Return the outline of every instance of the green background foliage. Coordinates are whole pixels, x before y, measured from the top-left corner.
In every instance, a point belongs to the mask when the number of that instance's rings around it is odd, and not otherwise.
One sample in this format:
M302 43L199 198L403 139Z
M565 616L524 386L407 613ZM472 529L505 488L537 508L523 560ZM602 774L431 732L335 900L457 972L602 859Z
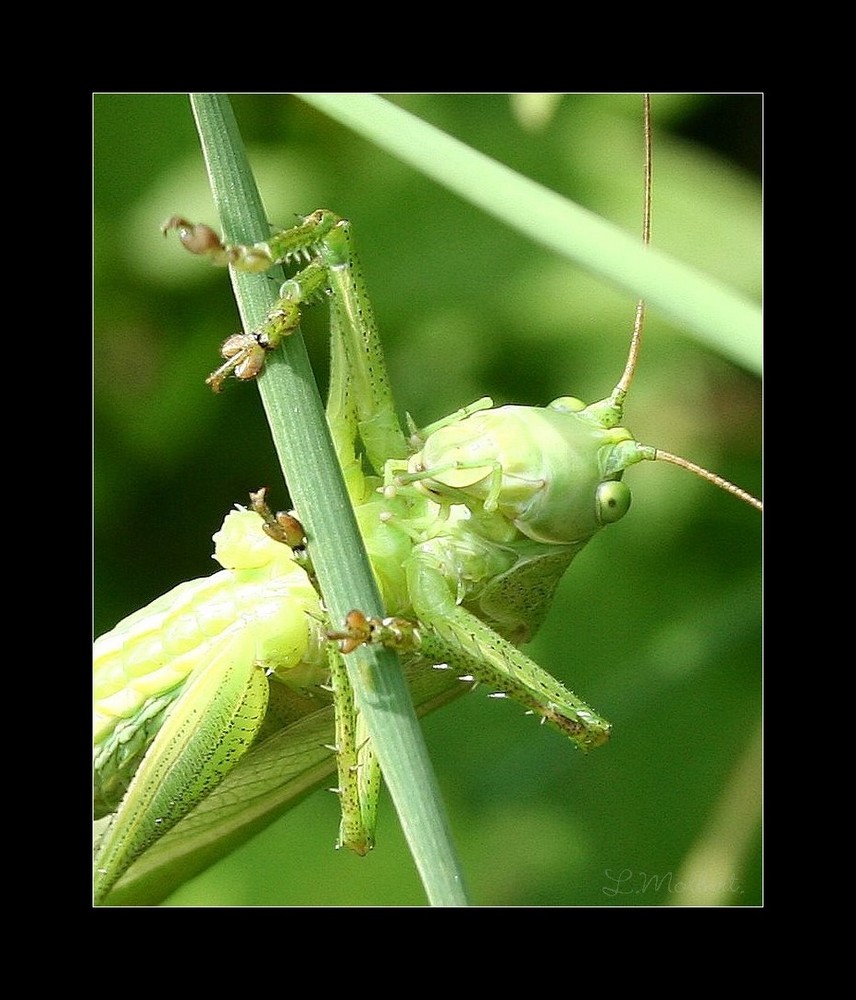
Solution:
M761 900L760 790L752 755L760 730L760 515L676 468L647 463L626 474L635 499L628 518L599 535L573 564L530 654L614 723L610 745L586 757L508 702L488 701L480 690L427 717L423 723L475 904L489 905L659 905L697 901L756 906ZM217 345L239 326L227 276L160 237L159 222L173 213L216 223L186 95L104 95L95 98L95 634L182 580L212 573L210 537L231 505L267 484L278 507L289 505L256 389L232 383L217 397L202 382L217 363ZM291 96L238 94L232 100L272 224L285 227L318 206L350 217L400 406L423 425L486 393L497 401L540 405L562 394L602 399L620 376L632 322L634 300L529 242ZM654 96L654 244L757 299L760 295L760 98L756 96ZM632 232L642 229L641 98L633 95L565 95L554 104L499 95L393 95L399 105ZM339 819L336 798L321 789L237 852L176 892L169 902L185 905L421 905L425 898L388 802L382 799L376 850L364 860L333 849ZM761 488L761 382L651 314L625 421L639 439L692 459L758 494ZM302 324L319 381L326 379L327 312L318 306ZM720 848L721 860L687 868L702 844Z

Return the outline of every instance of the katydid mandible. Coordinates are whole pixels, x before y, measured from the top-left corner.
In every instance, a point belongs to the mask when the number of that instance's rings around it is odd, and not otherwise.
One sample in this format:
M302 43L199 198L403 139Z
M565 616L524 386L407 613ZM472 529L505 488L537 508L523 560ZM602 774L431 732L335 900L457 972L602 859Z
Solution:
M264 533L274 522L261 499L226 520L222 535L234 529L234 554L221 556L226 569L206 580L182 585L116 627L96 646L97 693L108 736L98 742L96 769L101 811L112 815L96 861L103 893L131 862L208 792L250 747L262 722L271 684L305 691L333 680L343 813L340 843L363 853L371 844L377 776L371 754L357 733L358 721L332 638L345 653L361 642L383 642L513 698L587 750L606 742L610 724L517 649L534 634L546 613L556 584L578 551L603 525L619 520L629 508L629 493L621 480L624 469L638 461L661 459L689 468L758 507L758 502L731 484L675 457L637 443L621 425L624 400L636 365L645 307L639 305L626 372L609 397L589 406L565 396L544 407L498 407L485 398L423 429L401 429L396 416L369 303L356 264L348 223L331 212L317 211L300 225L252 247L224 246L211 230L174 216L163 228L178 229L187 248L250 272L304 257L309 263L282 287L280 301L260 330L231 337L223 344L224 363L207 381L217 391L231 373L245 381L261 373L266 355L296 328L303 305L328 296L335 330L328 418L389 617L375 621L354 610L346 623L325 623L309 567L288 546ZM161 776L181 775L161 790ZM357 463L357 448L365 454L367 468Z

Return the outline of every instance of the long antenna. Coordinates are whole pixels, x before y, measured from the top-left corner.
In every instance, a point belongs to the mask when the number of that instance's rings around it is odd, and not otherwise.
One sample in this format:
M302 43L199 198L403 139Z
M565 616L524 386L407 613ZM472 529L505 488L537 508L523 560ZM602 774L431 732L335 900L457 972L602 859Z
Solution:
M654 448L654 460L664 461L686 469L709 482L728 492L759 510L763 511L763 503L751 494L722 477L696 464L658 448Z
M692 462L652 446L639 446L650 453L647 457L676 465L690 471L763 512L762 502L746 491L720 476ZM642 235L644 245L649 247L651 240L652 191L652 140L650 94L645 93L643 98L644 144L644 194ZM646 306L641 298L637 303L634 324L625 369L610 398L610 402L621 411L638 363Z
M649 246L651 241L652 167L652 144L650 102L650 94L645 93L643 98L644 144L644 193L642 237L644 246ZM646 308L644 299L640 298L637 303L634 323L628 355L624 371L612 394L612 400L617 405L622 407L637 367Z

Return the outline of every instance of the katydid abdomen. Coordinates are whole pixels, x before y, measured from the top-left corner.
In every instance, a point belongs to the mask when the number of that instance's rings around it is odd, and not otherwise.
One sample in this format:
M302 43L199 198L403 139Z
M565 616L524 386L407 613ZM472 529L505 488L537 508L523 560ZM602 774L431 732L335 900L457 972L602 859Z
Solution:
M121 809L122 823L111 824L101 841L99 866L106 883L213 789L251 746L265 717L271 676L300 690L323 683L329 675L318 595L305 570L295 561L290 548L267 537L255 511L232 511L215 537L216 557L229 568L202 579L185 582L126 619L94 642L94 791L96 819Z

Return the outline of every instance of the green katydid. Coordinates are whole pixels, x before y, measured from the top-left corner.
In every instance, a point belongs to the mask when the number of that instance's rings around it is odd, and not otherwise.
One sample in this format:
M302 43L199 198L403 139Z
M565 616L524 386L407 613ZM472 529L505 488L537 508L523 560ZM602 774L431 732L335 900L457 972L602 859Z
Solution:
M553 586L576 553L601 524L619 519L628 504L620 477L625 465L656 457L653 449L639 447L619 425L626 380L609 399L588 408L566 396L546 408L495 408L483 401L412 435L410 446L395 424L388 397L377 394L379 347L371 348L372 373L364 390L354 394L350 380L332 393L334 430L343 466L352 466L354 438L359 438L375 479L355 473L352 494L370 548L388 547L386 559L375 554L375 568L383 583L388 607L401 622L349 621L344 642L391 641L435 661L449 661L459 670L499 687L557 726L585 749L606 739L607 723L524 657L512 645L530 638L549 602ZM211 377L216 388L231 369L244 378L257 375L267 351L290 329L303 302L332 287L333 305L347 315L367 311L362 291L347 280L336 285L335 276L346 275L353 259L346 223L329 213L317 213L264 248L224 248L207 230L171 220L192 238L202 233L210 253L240 267L305 252L314 258L307 268L287 284L282 302L263 329L226 342L227 363ZM532 452L555 432L564 450L542 454L547 467L531 471ZM287 555L309 602L302 610L315 612L310 577ZM255 618L233 633L235 644L259 636ZM321 632L309 620L307 646L317 646ZM365 332L355 324L342 324L346 333L358 338ZM493 435L500 439L500 450L479 447ZM351 344L350 364L359 371L360 354ZM149 626L156 608L139 613ZM554 483L562 490L563 502L548 487ZM586 498L572 492L582 481ZM576 463L576 475L568 475L568 463ZM323 673L323 660L310 663ZM176 593L163 598L172 607ZM267 654L256 658L270 666ZM415 630L401 635L415 621Z

